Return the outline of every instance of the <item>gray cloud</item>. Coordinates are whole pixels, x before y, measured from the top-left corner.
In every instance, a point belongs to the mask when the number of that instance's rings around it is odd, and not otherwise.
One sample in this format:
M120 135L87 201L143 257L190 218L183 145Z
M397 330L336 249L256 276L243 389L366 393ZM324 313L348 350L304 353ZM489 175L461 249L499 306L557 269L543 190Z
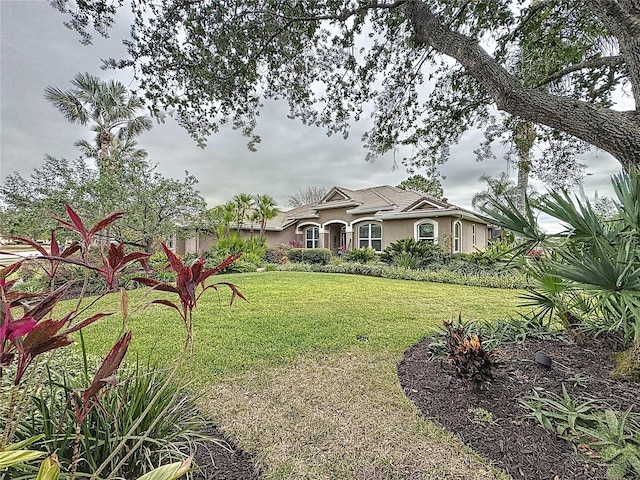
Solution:
M282 102L269 102L259 117L257 132L263 138L256 153L246 148L247 138L225 126L209 140L207 148L201 150L171 118L140 138L140 146L148 151L150 160L158 165L158 169L165 177L182 178L186 169L199 179L199 189L210 205L223 203L239 192L270 194L283 206L287 196L309 186L342 186L355 189L384 184L396 185L408 176L402 167L394 170L394 155L387 155L372 163L365 162L360 136L369 127L365 121L354 124L348 141L339 136L328 137L322 129L305 126L286 117L288 107ZM73 143L80 138L92 139L87 128L68 123L43 97L44 89L50 85L66 89L77 72L88 72L104 79L116 78L126 85L132 85L126 72L105 72L100 70L101 58L124 55L124 49L116 37L125 35L128 26L120 24L108 40L96 37L94 46L84 48L78 41L78 35L62 26L63 17L44 1L2 1L0 7L1 49L0 89L1 114L0 180L15 170L26 177L33 168L41 165L45 154L72 159L78 156ZM496 175L508 167L502 159L476 163L473 151L482 139L479 132L464 135L460 144L452 147L450 160L441 169L446 178L443 182L446 197L453 203L469 208L472 195L484 187L478 180L482 174ZM604 152L592 152L584 158L591 174L585 181L585 190L590 197L597 188L600 195L610 194L608 176L619 169L619 164ZM404 156L398 151L398 161Z

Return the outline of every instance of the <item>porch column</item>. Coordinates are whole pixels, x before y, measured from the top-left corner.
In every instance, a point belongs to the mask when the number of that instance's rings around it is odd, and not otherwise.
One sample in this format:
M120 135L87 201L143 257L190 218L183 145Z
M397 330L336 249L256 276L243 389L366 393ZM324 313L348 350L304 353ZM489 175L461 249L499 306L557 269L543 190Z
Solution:
M326 229L325 231L324 227L320 226L319 229L319 248L325 248L326 242Z

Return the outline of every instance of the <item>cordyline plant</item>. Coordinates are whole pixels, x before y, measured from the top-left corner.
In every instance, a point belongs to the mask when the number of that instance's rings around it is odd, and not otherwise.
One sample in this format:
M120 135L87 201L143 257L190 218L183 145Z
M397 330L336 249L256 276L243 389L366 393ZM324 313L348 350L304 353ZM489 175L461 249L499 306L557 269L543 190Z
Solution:
M176 282L175 286L171 284L157 280L144 277L135 278L136 281L153 289L178 294L180 305L165 299L154 300L149 304L160 304L168 306L176 310L183 320L187 336L185 346L189 345L193 346L193 325L192 314L198 300L207 289L216 289L223 284L232 290L231 303L238 297L247 300L233 284L224 281L208 285L204 284L208 278L217 273L224 270L237 260L242 254L231 254L221 263L215 267L206 269L204 258L202 254L187 267L163 242L161 245L167 257L170 266L176 275ZM199 286L201 287L200 293L196 293Z
M45 453L24 448L42 438L38 436L16 443L11 443L21 414L27 407L28 390L23 383L26 373L36 358L48 352L53 352L73 343L71 335L111 313L99 313L83 318L88 306L80 308L86 285L86 279L76 308L54 319L54 310L67 292L72 282L67 282L54 290L58 267L63 263L73 264L96 272L105 282L107 290L88 305L94 305L102 295L117 289L119 279L138 265L147 271L147 253L137 252L125 254L123 244L110 243L106 251L101 250L99 264L91 264L88 253L94 244L96 235L123 216L124 212L114 212L87 229L79 215L67 204L66 209L71 221L59 220L61 225L79 235L81 240L62 249L52 231L50 253L33 240L20 237L11 237L35 248L41 256L33 259L23 259L9 266L0 269L0 382L8 367L12 367L13 378L8 407L1 413L5 422L0 441L0 469L37 459ZM187 343L192 345L192 312L203 291L221 284L206 286L204 282L212 275L229 266L239 256L232 256L215 268L205 269L202 256L187 268L163 243L164 249L177 276L177 286L138 278L140 282L162 291L176 293L180 296L181 307L167 300L156 300L152 302L171 306L179 312L187 331ZM73 459L69 468L69 478L74 479L80 457L79 444L81 427L92 410L97 407L104 411L100 401L106 387L118 383L115 374L124 359L131 340L131 331L125 331L109 352L88 387L75 392L70 399L74 406L76 426ZM49 292L29 293L15 291L16 274L26 262L37 262L49 277L51 288ZM190 467L191 457L183 461L159 467L140 479L171 480L184 475ZM57 479L60 474L60 466L54 453L42 462L38 478ZM94 479L123 450L125 439L93 475ZM121 304L123 319L127 316L126 292L121 288ZM232 301L238 296L244 298L233 284L222 282L233 290ZM124 457L116 467L116 471L141 443L142 439ZM157 397L153 397L139 421L147 415ZM196 289L200 284L202 291L196 296Z

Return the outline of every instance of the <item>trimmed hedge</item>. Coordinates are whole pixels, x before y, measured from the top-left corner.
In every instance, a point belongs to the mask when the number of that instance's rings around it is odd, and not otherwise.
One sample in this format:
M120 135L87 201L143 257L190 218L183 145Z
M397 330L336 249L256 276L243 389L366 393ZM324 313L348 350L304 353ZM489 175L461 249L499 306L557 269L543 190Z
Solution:
M288 258L291 263L306 263L314 265L327 265L331 261L332 255L331 251L329 249L321 248L310 249L300 248L294 248L288 251Z
M416 270L389 266L378 264L365 264L349 262L344 262L337 264L322 265L306 263L290 263L279 266L280 271L299 271L331 273L353 274L404 280L423 281L495 288L516 289L525 289L528 285L526 275L519 272L498 273L494 272L472 273L462 273L445 270Z

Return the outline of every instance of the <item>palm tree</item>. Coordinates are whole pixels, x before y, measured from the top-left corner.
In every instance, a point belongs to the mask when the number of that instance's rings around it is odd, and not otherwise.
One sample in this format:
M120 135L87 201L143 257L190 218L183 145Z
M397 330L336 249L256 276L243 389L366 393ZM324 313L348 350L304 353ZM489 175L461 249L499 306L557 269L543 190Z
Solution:
M537 138L537 134L534 123L522 121L517 123L512 131L513 139L518 157L517 164L517 181L516 188L515 205L519 212L523 212L525 205L525 198L528 192L529 182L529 176L531 171L532 165L531 155L533 146Z
M480 208L494 201L500 204L506 204L508 200L510 200L515 203L515 199L517 194L517 187L511 180L506 172L501 172L499 176L495 178L485 174L480 177L480 181L481 181L487 184L486 190L476 193L471 200L473 208Z
M235 205L237 218L236 219L236 231L239 235L241 227L245 220L247 210L251 208L254 202L254 198L250 195L245 193L237 194L233 199Z
M257 195L254 197L256 210L259 219L261 223L260 232L260 238L263 239L265 234L266 226L267 221L276 217L279 211L276 207L275 201L272 196L266 195Z
M112 80L105 82L87 73L78 73L71 82L75 88L65 91L50 86L45 89L45 98L53 104L72 123L91 126L96 135L93 145L85 140L78 141L75 145L81 148L87 156L96 158L101 173L113 167L112 160L114 149L131 149L130 143L143 132L151 129L152 125L151 119L146 115L138 115L137 112L144 107L142 99L130 93L122 83Z
M253 238L254 236L254 224L257 222L261 222L260 214L257 210L253 210L250 214L248 218L250 222L250 237Z

